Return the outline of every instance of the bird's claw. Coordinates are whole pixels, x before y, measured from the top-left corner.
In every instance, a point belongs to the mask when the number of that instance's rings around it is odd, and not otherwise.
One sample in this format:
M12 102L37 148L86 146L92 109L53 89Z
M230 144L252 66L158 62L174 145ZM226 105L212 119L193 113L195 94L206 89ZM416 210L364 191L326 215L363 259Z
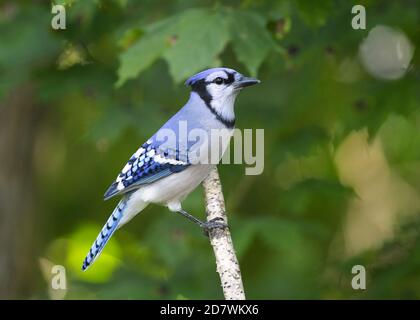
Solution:
M217 217L213 219L202 223L201 227L203 228L203 231L206 236L208 236L210 231L216 229L224 229L228 227L228 226L224 221L224 219L220 217Z

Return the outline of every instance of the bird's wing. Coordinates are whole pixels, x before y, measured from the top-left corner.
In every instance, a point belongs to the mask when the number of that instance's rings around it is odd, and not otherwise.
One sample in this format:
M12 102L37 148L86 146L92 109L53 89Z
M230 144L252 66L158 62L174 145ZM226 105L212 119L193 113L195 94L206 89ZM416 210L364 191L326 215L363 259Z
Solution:
M175 150L167 149L166 150L156 145L155 146L151 140L149 140L139 148L128 161L126 165L116 179L104 194L104 199L107 200L116 195L123 194L138 188L140 185L148 184L177 172L179 172L187 168L190 164L187 158L181 156Z

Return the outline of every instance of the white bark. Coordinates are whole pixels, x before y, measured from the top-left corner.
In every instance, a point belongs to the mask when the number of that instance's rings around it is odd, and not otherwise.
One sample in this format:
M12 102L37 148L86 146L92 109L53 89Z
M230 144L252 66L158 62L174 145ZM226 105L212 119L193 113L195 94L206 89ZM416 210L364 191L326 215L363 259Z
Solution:
M245 295L239 265L234 249L229 229L216 228L209 232L210 241L213 248L216 260L217 270L219 274L224 295L226 300L245 300ZM218 218L228 224L222 190L217 168L216 166L210 173L208 177L203 181L203 185L205 197L207 220L208 221Z

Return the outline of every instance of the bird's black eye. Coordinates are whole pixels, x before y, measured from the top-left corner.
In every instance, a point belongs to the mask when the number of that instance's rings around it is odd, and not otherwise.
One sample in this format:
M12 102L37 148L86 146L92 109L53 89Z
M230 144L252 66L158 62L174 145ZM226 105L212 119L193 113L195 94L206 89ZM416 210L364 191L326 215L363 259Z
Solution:
M214 79L214 84L215 82L218 86L219 85L223 83L223 79L220 77L218 77Z

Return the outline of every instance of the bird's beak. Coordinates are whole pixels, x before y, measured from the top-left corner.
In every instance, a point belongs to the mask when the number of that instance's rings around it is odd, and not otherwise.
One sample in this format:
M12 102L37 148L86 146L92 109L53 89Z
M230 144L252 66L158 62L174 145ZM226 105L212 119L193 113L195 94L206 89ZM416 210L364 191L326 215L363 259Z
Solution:
M260 83L261 81L255 78L248 77L244 77L236 83L236 87L239 88L240 88L251 86Z

